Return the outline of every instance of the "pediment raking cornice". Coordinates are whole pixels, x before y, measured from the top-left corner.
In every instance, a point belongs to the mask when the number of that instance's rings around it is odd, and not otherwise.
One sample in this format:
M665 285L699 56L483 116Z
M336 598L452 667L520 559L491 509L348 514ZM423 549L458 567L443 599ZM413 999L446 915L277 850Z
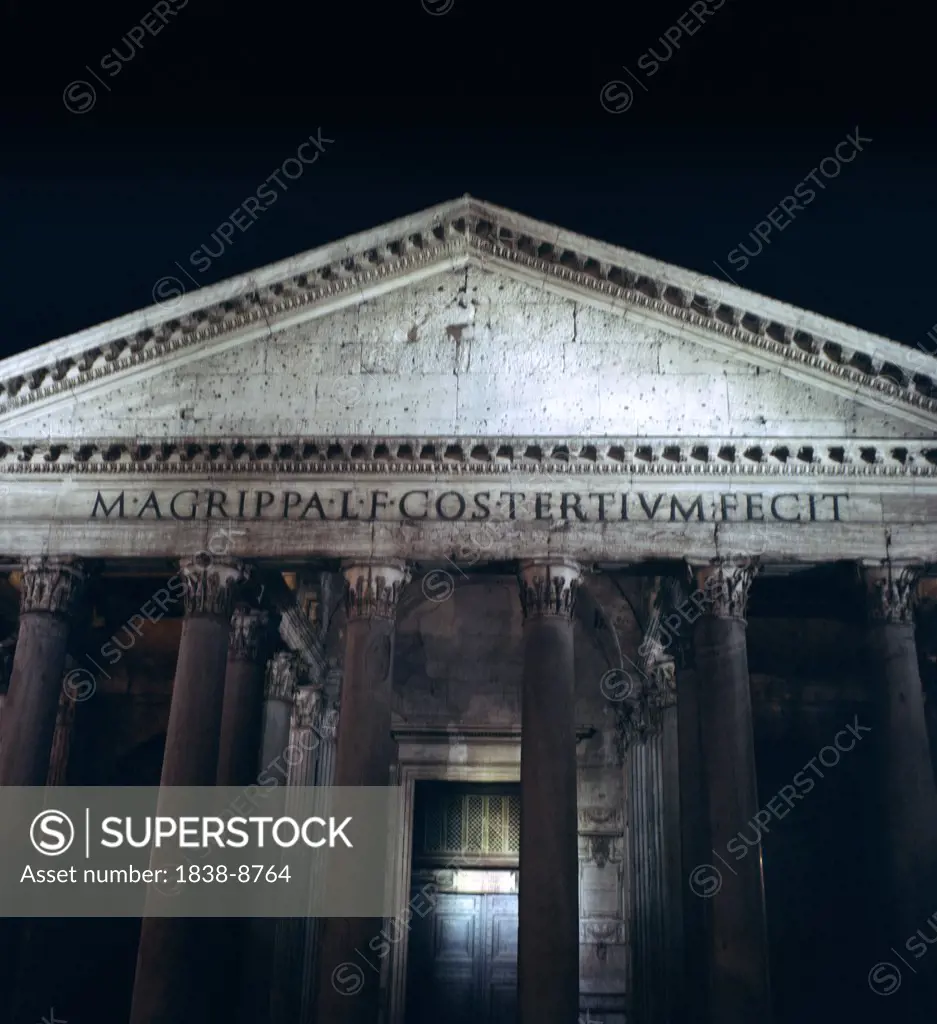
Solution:
M701 336L734 345L740 353L768 359L787 370L881 408L889 407L924 426L937 427L937 359L921 352L697 274L567 232L467 197L240 278L183 296L172 316L158 306L0 362L0 416L199 345L206 345L255 326L272 326L299 313L359 301L363 294L445 266L459 266L469 262L539 278L571 295L640 311L695 329Z

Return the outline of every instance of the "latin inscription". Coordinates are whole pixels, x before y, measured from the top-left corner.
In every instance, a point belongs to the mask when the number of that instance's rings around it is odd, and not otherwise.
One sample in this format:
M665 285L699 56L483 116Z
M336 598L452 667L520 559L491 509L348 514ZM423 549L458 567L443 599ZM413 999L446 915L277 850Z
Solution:
M98 491L88 518L96 520L198 520L377 521L449 522L464 521L549 521L575 523L659 522L664 523L716 522L762 522L803 523L844 521L849 496L844 493L802 493L716 492L692 494L639 491L580 492L572 491L514 491L491 488L474 490L418 488L408 489L304 489L288 490L191 488L174 491Z

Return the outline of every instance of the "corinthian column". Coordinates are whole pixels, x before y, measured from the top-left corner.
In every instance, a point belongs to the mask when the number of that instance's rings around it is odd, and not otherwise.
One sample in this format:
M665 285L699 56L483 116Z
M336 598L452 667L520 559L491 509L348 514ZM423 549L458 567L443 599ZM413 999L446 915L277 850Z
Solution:
M637 690L630 692L620 706L619 721L626 758L626 782L630 811L630 837L633 890L634 980L636 1017L644 1024L673 1024L682 989L682 891L685 884L681 874L678 760L677 751L676 665L673 658L661 657L646 663Z
M565 560L522 562L519 568L520 597L523 613L523 673L522 688L520 868L518 955L518 992L521 1024L576 1022L579 1018L579 884L576 741L574 706L574 679L573 612L581 573L577 564Z
M301 656L294 652L282 651L276 653L267 664L264 686L263 725L260 752L260 780L263 785L271 784L266 780L273 779L276 785L286 785L289 767L286 755L290 743L291 721L294 704L303 669Z
M65 665L70 621L79 604L86 578L81 562L48 558L27 560L22 579L20 622L9 687L4 703L0 744L0 786L43 786L46 782Z
M220 731L231 621L239 585L248 577L247 569L239 562L214 560L202 556L181 562L180 573L185 585L185 612L175 674L160 786L212 786L216 781Z
M288 765L286 808L287 814L312 813L321 816L324 806L310 806L306 799L306 789L315 786L316 768L320 742L317 729L322 716L322 690L318 687L304 686L297 688L294 695L287 761ZM306 958L313 955L312 940L315 918L298 916L277 920L274 944L274 961L270 1019L273 1024L288 1024L297 1020L301 1004L304 965ZM310 891L314 891L316 861L312 861Z
M77 706L67 686L63 684L60 695L46 781L47 786L65 785L73 725Z
M690 886L700 898L709 898L701 954L710 1004L701 1018L721 1024L747 1024L770 1021L767 936L760 850L730 864L725 860L728 842L758 811L758 803L745 619L748 595L757 567L718 563L697 569L697 583L704 596L703 613L695 625L694 650L698 682L700 769L702 776L701 796L706 806L704 824L715 868L723 878L716 894L700 884L701 875L691 875Z
M391 729L392 673L396 608L400 594L409 576L403 562L350 564L344 568L346 583L346 608L347 618L341 708L332 784L336 786L388 786L393 752ZM376 1024L379 1010L379 970L362 971L359 958L368 948L368 943L382 930L383 920L362 918L346 919L330 918L323 921L318 988L318 1020L332 1024ZM346 977L355 983L352 991L345 985ZM356 965L349 975L349 964Z
M231 619L219 745L217 784L221 786L246 786L255 781L260 747L263 710L265 666L274 637L270 614L266 611L238 606Z
M328 678L323 702L320 708L316 730L319 741L315 785L322 788L334 785L334 762L338 723L338 705L329 699L330 686ZM313 1020L316 1005L318 970L321 957L321 937L323 918L307 918L305 947L303 956L302 985L300 1011L300 1021ZM323 884L323 877L319 872L314 879L311 892L313 900Z
M210 786L216 784L219 742L230 624L239 585L248 575L243 564L199 556L181 562L180 571L185 587L185 613L177 661L160 786ZM202 1019L210 975L210 929L205 920L145 917L142 925L130 1020L131 1024L156 1024L163 1021L184 1024Z
M256 782L260 752L264 704L264 687L266 663L275 640L274 617L266 611L241 604L235 607L230 623L218 756L217 785L247 787ZM214 1011L220 1016L234 1021L244 1005L241 989L231 984L230 964L253 953L249 943L253 927L264 923L254 920L229 919L218 921L214 941L219 970L212 972Z
M879 760L880 795L879 828L883 846L884 898L893 940L901 943L918 929L925 929L937 891L937 791L932 768L914 632L914 605L919 569L909 565L888 564L862 567L867 599L868 623L867 640L876 716L868 725Z
M263 691L262 735L259 752L260 765L259 774L255 765L253 776L264 786L286 786L288 779L290 762L293 755L291 743L291 718L302 672L302 660L299 654L289 651L281 651L274 654L267 663ZM283 933L283 922L273 918L254 918L248 922L246 944L248 969L243 976L238 1019L247 1024L267 1024L273 1020L272 1014L275 997L277 935Z
M60 711L71 711L63 689L63 676L66 665L69 630L85 588L86 576L81 562L49 558L39 558L26 561L20 595L20 620L8 692L5 698L0 736L0 786L40 786L60 782L52 765L53 741ZM24 922L3 921L0 933L0 1019L13 1022L24 1017L35 993L38 951L46 932L42 922Z

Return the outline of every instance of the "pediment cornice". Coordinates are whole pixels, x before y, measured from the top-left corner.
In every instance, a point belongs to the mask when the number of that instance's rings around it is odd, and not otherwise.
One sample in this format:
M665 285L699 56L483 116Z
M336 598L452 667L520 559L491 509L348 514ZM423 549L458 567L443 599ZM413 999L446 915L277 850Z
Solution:
M697 274L549 226L467 197L249 275L184 296L171 311L157 306L0 362L0 416L106 378L261 325L274 326L303 312L332 311L441 268L474 264L515 273L570 295L609 305L617 309L642 311L692 330L699 337L777 366L878 408L893 407L896 412L926 426L937 426L937 360L924 353Z
M617 478L846 478L858 482L911 481L923 478L937 478L937 442L930 440L779 438L387 438L332 437L284 439L241 438L183 439L48 441L10 445L0 443L0 474L205 477L248 475L427 477L527 477L544 482L596 475Z

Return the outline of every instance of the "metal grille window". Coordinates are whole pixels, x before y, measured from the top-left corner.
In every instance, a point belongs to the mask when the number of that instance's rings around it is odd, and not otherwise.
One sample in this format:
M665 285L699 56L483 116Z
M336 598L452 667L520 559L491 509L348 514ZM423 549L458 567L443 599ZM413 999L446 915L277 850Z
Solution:
M517 863L520 837L520 793L507 791L509 787L500 787L500 791L493 791L492 787L479 787L427 784L417 794L414 836L414 863L424 866L442 866L451 858L459 854L487 863L509 866Z

